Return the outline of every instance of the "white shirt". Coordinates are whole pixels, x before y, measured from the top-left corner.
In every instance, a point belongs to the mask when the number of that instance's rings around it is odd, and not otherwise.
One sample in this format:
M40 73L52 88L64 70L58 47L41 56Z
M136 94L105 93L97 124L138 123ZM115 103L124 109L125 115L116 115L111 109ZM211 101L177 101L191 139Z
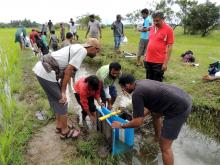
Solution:
M62 69L66 68L68 64L73 66L78 70L80 67L82 62L86 56L87 55L87 51L86 50L82 45L78 44L74 44L63 48L57 51L51 53L51 56L56 60L59 65L59 68ZM50 71L52 72L47 73L43 66L41 61L40 61L34 66L33 70L36 75L46 80L54 82L57 82L56 78L55 71ZM70 59L69 63L68 62L69 52L70 50Z
M70 25L70 32L72 33L76 33L77 32L77 28L75 23L73 26L71 22Z

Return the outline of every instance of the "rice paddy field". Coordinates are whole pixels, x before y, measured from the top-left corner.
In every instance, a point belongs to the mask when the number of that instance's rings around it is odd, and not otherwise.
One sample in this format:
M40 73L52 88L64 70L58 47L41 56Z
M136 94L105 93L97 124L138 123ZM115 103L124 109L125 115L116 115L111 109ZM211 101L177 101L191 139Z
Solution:
M35 130L44 125L46 121L40 122L36 120L33 112L40 109L50 109L42 90L36 81L31 70L38 58L31 56L32 52L28 49L20 53L19 45L14 43L14 36L16 29L0 29L0 164L24 164L24 160L23 156L26 144ZM193 36L183 35L181 27L175 30L175 42L172 54L167 71L165 74L165 83L174 84L188 92L193 97L193 107L194 111L188 121L188 124L209 136L214 138L220 141L220 81L206 82L202 81L202 76L208 74L208 65L220 59L220 30L216 30L208 36L203 38L196 35ZM115 61L121 62L123 71L124 72L132 73L137 79L145 79L145 69L141 67L136 67L136 61L133 59L128 59L114 52L112 31L108 28L104 28L102 33L103 38L101 39L102 49L100 55L93 59L87 59L86 63L94 65L96 67ZM125 33L128 39L128 43L121 45L121 50L134 53L137 52L140 33L133 29L125 29ZM180 55L188 50L192 50L196 58L196 63L199 63L199 67L193 67L183 64L181 61ZM85 30L79 30L80 42L85 41ZM27 105L27 99L29 102Z

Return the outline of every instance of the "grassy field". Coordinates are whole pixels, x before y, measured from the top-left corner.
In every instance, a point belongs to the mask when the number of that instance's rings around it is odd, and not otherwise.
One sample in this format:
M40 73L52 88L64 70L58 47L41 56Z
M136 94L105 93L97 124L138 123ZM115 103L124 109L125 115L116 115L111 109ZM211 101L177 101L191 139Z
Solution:
M32 68L37 59L30 56L31 51L26 51L21 55L18 45L14 43L14 37L15 29L0 29L0 102L0 164L23 164L23 154L25 150L25 144L31 136L34 131L46 122L40 122L35 119L34 113L36 110L49 109L48 103L42 90L37 82L33 79ZM205 39L198 36L187 36L183 35L181 29L175 29L175 42L171 59L169 65L168 70L165 74L165 82L176 85L185 90L193 97L194 112L191 116L188 122L191 126L195 127L205 133L220 140L220 94L220 84L216 81L205 83L201 79L203 75L207 74L208 65L214 61L208 57L220 59L220 55L218 53L220 49L219 41L220 39L220 31L215 31ZM145 72L144 68L137 68L134 60L121 57L114 53L112 31L108 28L103 30L103 37L101 40L102 46L102 50L99 56L91 60L87 58L86 62L95 65L97 68L102 65L110 63L112 61L119 61L123 67L123 72L131 72L137 79L141 79L145 78ZM139 38L140 34L133 29L125 29L126 36L128 37L128 43L121 46L121 49L130 52L137 52ZM196 62L201 65L195 68L182 64L180 60L180 54L187 50L192 50L196 57ZM79 30L80 40L84 42L85 30ZM90 162L86 159L79 159L78 161ZM6 89L10 86L10 92Z

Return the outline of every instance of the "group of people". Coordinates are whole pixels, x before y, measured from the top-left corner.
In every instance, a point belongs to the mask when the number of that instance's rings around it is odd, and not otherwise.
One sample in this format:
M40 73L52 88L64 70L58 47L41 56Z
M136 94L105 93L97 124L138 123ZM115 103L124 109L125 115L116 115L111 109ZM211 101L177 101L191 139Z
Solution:
M164 14L160 11L156 11L152 14L153 24L151 27L150 22L147 18L148 14L148 9L143 9L141 12L144 19L143 27L140 28L141 36L139 50L139 55L145 55L146 80L137 80L130 74L122 74L123 69L118 62L112 62L108 65L103 66L97 70L96 74L81 78L72 84L75 90L75 97L82 110L82 121L88 116L94 124L96 120L96 110L95 99L99 106L106 106L110 111L117 97L117 91L115 84L117 78L122 90L132 95L133 113L133 118L130 122L123 124L117 121L113 122L112 127L121 129L128 128L137 127L143 124L145 115L151 115L153 119L153 125L155 129L155 141L159 142L162 154L163 161L165 165L173 165L174 162L172 150L172 143L177 138L181 128L191 111L192 103L191 98L187 93L175 86L163 83L163 75L166 70L171 53L172 47L174 40L172 28L164 22ZM94 58L100 50L101 46L97 36L101 37L101 32L99 23L95 20L94 15L91 15L89 25L86 36L91 33L85 44L67 44L62 48L42 57L40 61L34 66L33 70L40 84L44 90L48 98L50 105L54 112L56 117L56 132L60 134L61 139L77 137L80 135L80 131L69 127L67 123L67 98L66 93L67 85L71 79L75 77L75 73L80 69L81 64L86 57ZM121 36L124 35L123 24L117 21L112 24L112 28L116 36L115 41L118 48L118 42ZM117 20L121 19L120 15L117 15Z

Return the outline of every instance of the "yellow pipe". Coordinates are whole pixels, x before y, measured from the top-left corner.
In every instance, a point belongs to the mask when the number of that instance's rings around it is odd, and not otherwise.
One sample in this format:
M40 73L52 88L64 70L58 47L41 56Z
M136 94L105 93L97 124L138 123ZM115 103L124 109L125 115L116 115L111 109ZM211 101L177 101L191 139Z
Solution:
M121 113L123 111L119 110L116 110L118 111L115 111L111 113L101 117L99 117L99 120L102 121L109 118L109 117L117 115Z

